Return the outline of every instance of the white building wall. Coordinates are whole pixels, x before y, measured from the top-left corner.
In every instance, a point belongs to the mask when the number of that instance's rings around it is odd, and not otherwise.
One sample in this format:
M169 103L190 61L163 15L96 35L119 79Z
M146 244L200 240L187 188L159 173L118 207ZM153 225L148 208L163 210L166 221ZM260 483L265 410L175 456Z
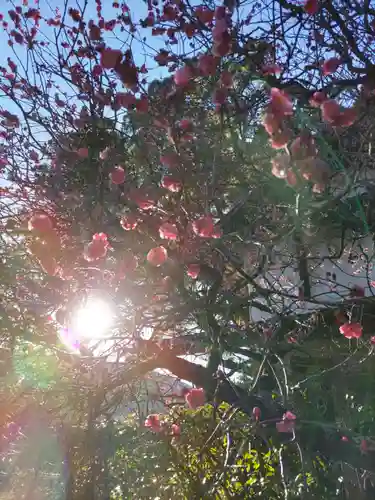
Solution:
M351 291L355 286L364 289L365 296L375 296L374 243L371 236L367 236L366 238L347 244L339 258L333 258L329 256L339 255L341 243L338 239L329 246L322 244L309 248L308 259L312 302L305 301L299 294L301 283L299 275L297 262L291 260L291 256L295 254L290 247L278 248L274 249L272 258L267 270L257 280L262 287L277 292L270 299L271 303L261 298L256 300L266 305L271 305L276 314L268 314L255 307L250 308L251 319L255 322L267 320L279 313L291 313L311 311L337 303L350 297ZM284 298L283 294L290 297Z
M160 370L151 371L144 379L137 380L130 384L125 384L124 389L124 398L119 403L112 416L117 419L124 417L130 413L136 413L141 420L153 413L166 413L170 404L175 403L185 404L184 392L192 387L191 386L172 375ZM106 381L108 377L117 373L117 372L125 369L125 363L114 363L108 362L99 367L95 366L95 373L98 381ZM93 371L89 374L92 378Z

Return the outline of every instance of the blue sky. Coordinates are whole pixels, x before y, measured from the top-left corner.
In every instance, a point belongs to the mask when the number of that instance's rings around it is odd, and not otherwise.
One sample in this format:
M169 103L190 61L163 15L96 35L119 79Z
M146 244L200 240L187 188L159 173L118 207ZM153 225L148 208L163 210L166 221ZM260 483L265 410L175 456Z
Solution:
M152 37L150 29L146 29L136 34L131 38L128 34L122 33L122 41L126 42L130 40L134 55L137 64L141 65L145 63L150 66L155 68L155 77L159 77L163 75L163 69L157 66L150 56L164 46L160 37ZM40 12L46 17L53 17L53 13L58 9L63 13L65 0L40 0ZM138 24L140 19L144 19L147 14L147 4L140 0L131 0L127 2L132 14L132 19ZM6 65L7 56L14 59L14 51L8 44L8 35L2 30L0 30L0 40L2 51L2 56L0 59L0 65ZM112 0L103 0L103 16L106 21L113 19L118 15L119 10L112 7ZM88 0L88 4L84 17L86 22L91 19L97 22L96 4L95 0ZM117 28L115 33L105 32L105 40L108 45L115 48L121 46L121 42L117 39L116 35L120 34ZM21 60L25 60L26 49L25 46L15 46L16 51ZM68 6L74 8L84 5L84 0L68 0ZM53 34L53 29L42 23L41 32L46 34L51 38ZM7 5L8 9L4 9L3 12L11 9L12 5L8 0ZM147 39L143 42L142 37Z
M148 76L152 79L162 77L166 75L166 69L158 66L152 58L161 48L165 48L164 42L168 37L156 36L151 36L151 29L138 29L138 32L132 36L125 32L120 33L117 27L114 33L108 32L104 32L106 44L114 48L126 47L131 45L136 64L140 66L146 64L147 68L151 70ZM64 14L65 8L65 1L69 7L80 9L84 6L86 0L39 0L40 10L43 16L52 18L57 10ZM145 19L148 11L147 6L147 0L128 0L126 3L131 13L133 22L138 26L141 19ZM0 41L2 49L2 56L0 59L0 65L6 65L6 60L8 56L14 58L13 49L8 46L8 38L6 33L0 29ZM102 15L106 21L113 19L122 11L112 7L113 0L102 0ZM91 19L96 23L98 19L95 0L87 0L87 4L84 16L86 23ZM183 42L179 41L179 45L173 45L173 51L177 53L181 53L189 49L188 45L189 41L185 39ZM25 60L26 49L25 46L14 46L21 60ZM53 39L53 28L49 28L43 21L41 31ZM11 0L6 0L6 7L2 9L3 14L14 7ZM190 0L189 5L194 6L202 4L202 0ZM249 13L250 7L245 7L243 10L244 17ZM29 0L30 7L34 6L34 0ZM218 5L223 3L218 0L213 3ZM68 24L74 25L68 16ZM21 0L16 0L17 5L21 4ZM124 3L123 0L119 0L120 5ZM23 10L28 10L25 6Z
M151 70L147 76L148 81L167 76L168 72L165 68L159 67L153 58L164 45L163 40L159 37L151 37L151 29L143 30L131 36L127 32L121 33L118 27L114 32L104 32L106 45L115 48L127 48L131 44L136 64L140 66L144 64ZM19 67L27 65L28 55L28 50L26 46L16 44L11 48L8 43L9 37L5 30L0 27L0 40L2 51L0 59L0 65L8 68L7 57L11 58ZM40 0L40 11L46 19L54 17L58 9L63 14L65 0ZM138 25L140 20L145 18L147 14L147 3L137 0L129 0L128 5L132 14L133 21ZM103 16L106 21L116 18L120 11L112 7L112 0L103 0ZM50 27L42 20L40 32L37 36L38 41L45 37L53 42L55 33L60 29ZM19 115L19 108L0 91L0 106L4 109ZM88 4L84 18L87 23L91 18L96 24L98 20L95 0L88 0ZM78 90L67 86L58 76L55 80L60 85L62 92L66 91L69 99L78 100ZM84 5L85 0L68 0L68 6L74 8ZM6 6L1 11L5 16L8 21L6 12L15 7L10 1L6 0ZM33 84L33 72L29 69L27 77ZM48 48L44 53L47 63L50 59L48 55ZM53 43L51 43L51 52L56 53ZM29 0L30 7L34 6L34 0ZM74 25L69 16L67 24ZM50 92L55 95L56 89L52 88ZM82 100L82 104L78 102L78 109L84 104ZM16 5L20 5L22 0L17 0ZM13 29L13 24L9 23L9 29ZM25 73L25 67L21 72L23 77ZM68 50L59 48L67 54ZM64 38L60 38L59 46L64 39ZM117 89L123 91L120 84ZM44 133L40 138L43 142ZM0 82L4 79L0 76ZM4 83L9 83L6 79Z

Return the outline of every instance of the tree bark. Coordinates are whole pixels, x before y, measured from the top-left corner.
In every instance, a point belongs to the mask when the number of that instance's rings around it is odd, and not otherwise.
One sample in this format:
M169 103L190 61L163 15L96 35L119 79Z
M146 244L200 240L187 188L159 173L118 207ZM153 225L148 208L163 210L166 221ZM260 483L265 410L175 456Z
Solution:
M128 383L136 378L144 375L157 368L167 370L180 379L185 380L204 389L209 393L214 383L216 384L215 397L216 402L225 402L239 408L250 417L255 406L260 407L263 420L276 419L281 419L285 410L276 404L271 406L266 404L266 400L259 395L251 394L225 379L221 378L214 379L207 368L178 357L173 350L160 350L150 359L138 364L124 373L120 383ZM297 419L297 434L296 438L302 448L313 454L320 454L330 461L336 461L350 464L353 468L364 469L375 472L375 452L370 451L365 454L361 453L358 444L353 441L348 434L348 441L343 441L340 432L327 432L322 428L313 434L310 424L299 428Z
M215 397L218 401L222 401L239 408L246 414L251 415L254 407L256 406L260 408L264 419L275 418L281 418L285 410L275 405L271 408L266 405L264 400L259 396L254 394L250 394L243 389L223 378L217 378L213 379L211 372L205 367L175 356L173 352L169 351L162 351L159 355L157 359L158 368L168 369L174 375L179 378L190 382L199 387L202 387L207 393L211 392L213 386L215 386Z

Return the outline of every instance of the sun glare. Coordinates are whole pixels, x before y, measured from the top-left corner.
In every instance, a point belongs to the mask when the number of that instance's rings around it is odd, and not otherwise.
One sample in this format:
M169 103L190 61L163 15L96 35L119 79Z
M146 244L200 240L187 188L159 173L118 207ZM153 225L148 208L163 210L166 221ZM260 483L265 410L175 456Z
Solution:
M92 298L87 300L86 304L80 308L73 314L71 328L74 333L78 338L85 339L100 339L105 338L111 335L111 327L114 322L114 312L110 303L98 298Z

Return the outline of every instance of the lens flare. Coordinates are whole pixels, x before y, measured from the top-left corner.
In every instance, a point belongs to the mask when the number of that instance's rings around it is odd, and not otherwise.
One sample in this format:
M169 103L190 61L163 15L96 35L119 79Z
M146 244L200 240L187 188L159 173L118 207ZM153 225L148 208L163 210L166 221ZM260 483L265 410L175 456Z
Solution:
M76 339L103 339L111 335L111 328L114 322L114 310L110 303L100 298L89 298L85 304L74 312L72 316L72 321L69 329L73 332Z
M60 328L59 332L59 336L60 340L64 346L65 346L70 350L75 353L79 353L80 347L80 342L79 340L72 330L68 328Z

